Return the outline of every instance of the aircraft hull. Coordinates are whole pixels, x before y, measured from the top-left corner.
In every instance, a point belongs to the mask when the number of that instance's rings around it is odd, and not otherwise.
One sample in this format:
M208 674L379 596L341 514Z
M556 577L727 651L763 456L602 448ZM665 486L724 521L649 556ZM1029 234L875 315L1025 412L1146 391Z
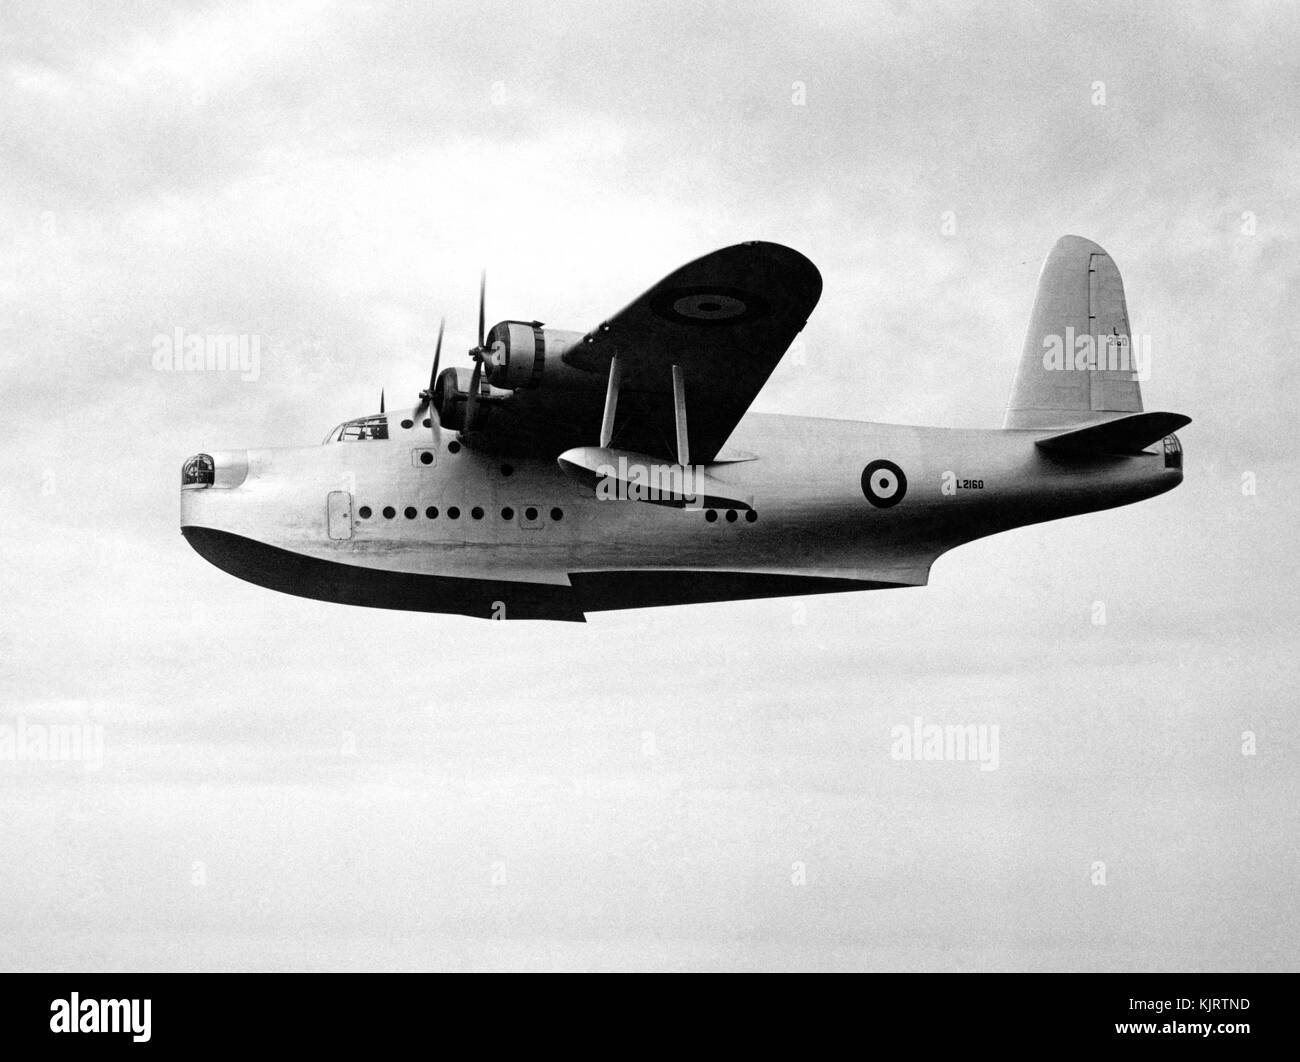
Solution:
M454 434L415 429L384 440L216 455L220 468L238 466L235 485L182 490L182 529L191 545L211 563L241 579L297 596L363 606L508 619L582 620L585 613L605 609L925 585L933 561L949 548L1008 528L1138 501L1169 489L1182 479L1181 468L1167 468L1159 453L1084 461L1056 458L1034 445L1041 432L922 428L751 413L737 430L731 445L756 453L756 459L710 466L709 475L753 502L754 514L599 499L552 462L501 458L456 445ZM897 469L903 483L881 481L890 496L874 496L868 469Z

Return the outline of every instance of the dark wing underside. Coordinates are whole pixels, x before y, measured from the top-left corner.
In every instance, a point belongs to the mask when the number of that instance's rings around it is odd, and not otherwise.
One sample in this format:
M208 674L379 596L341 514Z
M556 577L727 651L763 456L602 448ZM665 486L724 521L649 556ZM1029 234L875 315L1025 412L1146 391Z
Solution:
M489 447L554 456L574 446L594 445L598 438L610 359L618 355L622 382L611 446L674 460L676 456L672 366L682 366L691 461L706 464L716 456L811 313L820 297L822 282L816 267L800 253L774 243L752 242L724 248L680 268L591 332L563 356L567 363L592 375L593 386L584 390L521 390L493 409L487 424L474 441Z

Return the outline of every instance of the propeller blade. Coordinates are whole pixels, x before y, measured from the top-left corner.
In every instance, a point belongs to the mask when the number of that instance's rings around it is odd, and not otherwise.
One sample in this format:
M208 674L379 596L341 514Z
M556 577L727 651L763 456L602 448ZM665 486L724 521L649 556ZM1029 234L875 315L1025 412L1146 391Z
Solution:
M480 293L478 323L478 347L481 352L482 350L485 338L485 301L486 269L482 269L480 279Z
M381 389L381 395L380 408L379 412L382 414L385 413L385 400L384 391L385 390Z
M445 318L441 318L428 389L420 391L420 400L413 418L417 422L423 419L425 413L428 412L429 425L436 441L438 434L440 416L436 406L436 386L439 368L442 342L445 328Z
M443 337L445 324L445 318L441 318L440 322L438 335L435 348L435 354L430 378L429 391L431 395L437 379Z
M439 438L440 414L435 405L434 399L436 383L439 369L441 350L445 326L445 317L440 319L439 330L435 347L435 354L432 365L429 387L426 393L429 413L429 421L431 432L435 441Z
M479 397L481 379L482 365L481 359L475 364L468 396L465 417L465 431L473 431L475 415Z

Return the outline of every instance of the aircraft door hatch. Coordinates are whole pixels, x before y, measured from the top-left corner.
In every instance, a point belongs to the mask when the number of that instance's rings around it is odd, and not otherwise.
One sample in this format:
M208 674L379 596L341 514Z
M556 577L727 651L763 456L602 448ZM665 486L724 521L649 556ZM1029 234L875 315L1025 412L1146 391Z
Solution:
M333 491L328 494L327 509L328 537L332 540L346 540L352 537L352 497L349 491Z

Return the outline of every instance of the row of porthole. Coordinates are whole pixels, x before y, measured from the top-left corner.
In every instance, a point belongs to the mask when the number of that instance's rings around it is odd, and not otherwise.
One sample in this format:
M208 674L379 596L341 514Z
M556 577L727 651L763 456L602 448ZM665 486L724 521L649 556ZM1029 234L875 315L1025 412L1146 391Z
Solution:
M717 521L719 517L718 510L710 509L705 512L705 520L711 523ZM738 511L733 509L725 510L725 518L727 522L735 523L738 518ZM752 523L757 521L758 515L755 510L745 510L744 517L746 521Z
M436 519L441 515L453 520L461 518L461 509L456 506L451 506L446 509L444 514L435 506L429 506L423 512L427 519ZM523 518L531 523L539 518L539 509L530 505L523 510ZM515 517L515 510L507 505L500 510L501 519L511 522ZM419 516L419 510L413 506L408 506L402 511L406 519L413 520ZM358 510L358 516L365 521L374 516L370 506L361 506ZM469 516L475 520L482 520L486 514L482 507L476 506L470 510ZM550 511L550 517L553 522L560 522L565 515L560 507L553 507ZM381 511L384 518L391 519L396 518L397 510L391 506L386 506Z

